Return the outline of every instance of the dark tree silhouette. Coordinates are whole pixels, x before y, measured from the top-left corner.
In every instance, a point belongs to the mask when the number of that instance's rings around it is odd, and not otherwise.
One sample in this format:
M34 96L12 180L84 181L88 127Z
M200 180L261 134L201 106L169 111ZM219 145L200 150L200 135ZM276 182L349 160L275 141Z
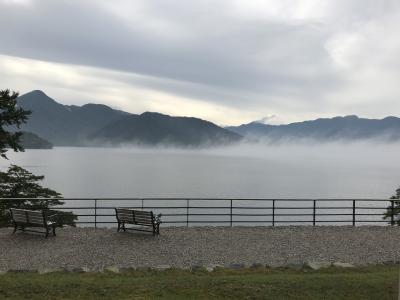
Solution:
M61 194L51 189L40 186L38 182L43 180L45 176L36 176L25 169L15 165L11 165L6 172L0 172L0 190L2 198L13 198L11 199L0 199L0 226L6 226L10 223L11 219L9 208L12 207L36 210L40 210L47 209L50 214L54 213L58 215L58 224L64 224L73 225L76 218L72 213L63 212L61 215L59 211L48 209L53 206L59 206L65 203L60 200ZM30 198L29 200L20 198Z
M384 215L384 219L388 219L390 220L389 223L393 225L397 225L400 226L400 217L399 219L400 211L400 187L396 190L396 194L391 197L391 205L387 207L387 210ZM392 221L393 219L393 223Z
M65 203L60 200L61 194L48 188L43 187L38 183L44 179L44 176L36 176L25 169L16 165L12 165L4 172L0 170L0 226L7 226L10 222L9 208L14 207L32 209L51 209L52 206L58 206ZM12 92L8 90L0 90L0 157L7 159L6 152L11 149L17 152L24 150L20 143L21 132L11 130L16 128L19 129L21 125L27 121L28 116L31 112L18 107L17 102L18 93ZM59 220L60 224L65 224L74 225L74 221L76 220L76 216L71 213L52 211L58 213L60 217ZM20 199L18 198L31 198L29 199Z
M31 112L23 109L17 106L17 101L18 93L14 92L11 93L8 89L5 90L0 90L0 156L7 159L6 153L9 148L13 149L15 151L23 151L23 149L19 142L20 137L22 134L19 130L14 132L5 130L9 127L14 126L18 128L24 123L26 123L28 116Z

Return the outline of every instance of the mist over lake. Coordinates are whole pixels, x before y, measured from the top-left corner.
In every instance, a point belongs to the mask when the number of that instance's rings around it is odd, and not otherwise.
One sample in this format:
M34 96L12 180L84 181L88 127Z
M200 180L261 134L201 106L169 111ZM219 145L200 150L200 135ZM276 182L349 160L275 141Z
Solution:
M51 150L27 150L23 153L9 152L9 163L17 164L38 175L45 175L44 185L61 192L64 197L204 197L249 198L389 198L400 183L400 143L378 144L369 143L351 143L299 144L288 143L277 145L241 145L229 147L198 150L127 148L90 148L56 147ZM3 170L8 164L3 160L1 166Z

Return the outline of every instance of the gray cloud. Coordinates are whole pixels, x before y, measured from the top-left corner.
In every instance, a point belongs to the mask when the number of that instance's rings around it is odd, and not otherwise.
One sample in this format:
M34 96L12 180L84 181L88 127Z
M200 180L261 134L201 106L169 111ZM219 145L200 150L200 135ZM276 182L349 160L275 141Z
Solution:
M0 50L1 54L67 64L88 66L144 75L133 80L133 84L182 96L235 107L259 107L263 105L293 114L294 107L304 111L311 110L340 110L340 105L331 99L335 96L346 101L358 93L358 86L370 81L349 85L363 70L350 64L369 58L381 35L399 14L399 6L393 1L334 1L324 7L314 5L299 16L295 9L289 10L296 2L286 1L275 11L267 12L277 2L259 2L258 9L245 10L246 1L238 5L231 1L123 1L119 2L99 1L69 1L33 0L24 5L17 5L0 0L0 32L2 39ZM395 44L383 43L394 52L385 62L370 62L380 73L393 66L391 58L400 47ZM397 59L394 74L399 74ZM120 79L129 83L130 78L125 76ZM316 1L305 1L305 6Z

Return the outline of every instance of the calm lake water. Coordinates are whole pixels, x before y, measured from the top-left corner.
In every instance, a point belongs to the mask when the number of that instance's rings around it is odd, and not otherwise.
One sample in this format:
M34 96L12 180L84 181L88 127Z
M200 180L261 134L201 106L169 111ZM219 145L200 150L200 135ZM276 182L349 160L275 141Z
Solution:
M163 197L262 198L389 198L400 184L400 144L381 144L363 143L310 145L285 144L274 146L243 145L234 147L205 150L141 149L133 148L83 148L57 147L51 150L28 150L23 153L9 153L10 163L17 164L39 175L45 175L44 185L60 192L65 197ZM112 206L125 205L125 202L111 203L103 201L102 206ZM3 160L0 165L4 169L8 164ZM176 202L170 202L166 205L181 205ZM76 205L85 205L83 200ZM219 207L227 203L218 203Z

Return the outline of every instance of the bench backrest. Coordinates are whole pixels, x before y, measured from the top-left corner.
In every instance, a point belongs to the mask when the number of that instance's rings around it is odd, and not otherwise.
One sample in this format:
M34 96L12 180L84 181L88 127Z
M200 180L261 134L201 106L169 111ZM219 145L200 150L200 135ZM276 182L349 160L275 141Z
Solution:
M129 209L120 208L116 208L116 216L118 221L122 221L132 223L139 225L153 225L154 221L154 215L152 211L145 211Z
M17 223L21 223L39 225L43 225L46 223L44 211L35 211L31 210L17 209L14 208L10 209L13 221Z

